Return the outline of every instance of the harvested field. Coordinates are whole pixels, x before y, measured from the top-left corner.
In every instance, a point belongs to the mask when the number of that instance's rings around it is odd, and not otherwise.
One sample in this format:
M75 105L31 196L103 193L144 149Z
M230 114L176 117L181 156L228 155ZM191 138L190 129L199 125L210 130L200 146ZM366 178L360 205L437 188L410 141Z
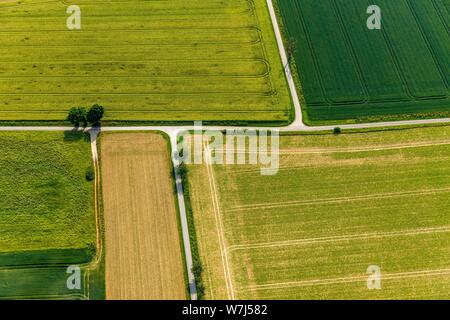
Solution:
M101 160L106 240L105 248L106 258L106 299L186 299L186 292L182 252L177 221L177 214L169 154L168 144L162 135L149 133L118 133L101 136Z

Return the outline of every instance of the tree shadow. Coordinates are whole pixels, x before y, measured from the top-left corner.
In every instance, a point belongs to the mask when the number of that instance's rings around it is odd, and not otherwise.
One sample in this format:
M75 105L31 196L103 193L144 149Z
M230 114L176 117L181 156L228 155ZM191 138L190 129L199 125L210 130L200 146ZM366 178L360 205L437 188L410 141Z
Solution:
M86 134L83 132L81 130L80 132L76 126L75 128L69 131L64 131L63 133L64 139L62 139L66 142L73 142L80 141Z

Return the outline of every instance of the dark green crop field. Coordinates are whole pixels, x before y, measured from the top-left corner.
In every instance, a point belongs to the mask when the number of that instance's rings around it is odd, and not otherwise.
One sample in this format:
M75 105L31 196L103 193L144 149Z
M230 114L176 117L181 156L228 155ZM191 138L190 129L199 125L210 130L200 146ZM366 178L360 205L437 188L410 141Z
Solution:
M117 122L132 121L142 122L181 121L246 121L286 123L292 118L292 105L265 0L189 0L153 1L136 0L122 1L70 1L27 0L0 2L0 121L62 121L71 107L99 103L106 108L105 120ZM65 11L70 4L78 5L81 11L81 30L67 30L66 21L69 16Z
M410 118L449 117L450 113L449 85L450 81L450 37L449 32L450 18L449 14L450 0L374 0L278 0L278 5L284 22L285 36L296 43L295 60L306 103L306 117L310 122L319 123L338 121L356 122L363 121L394 120ZM378 5L381 10L382 23L381 30L369 30L366 23L369 16L366 12L369 5Z

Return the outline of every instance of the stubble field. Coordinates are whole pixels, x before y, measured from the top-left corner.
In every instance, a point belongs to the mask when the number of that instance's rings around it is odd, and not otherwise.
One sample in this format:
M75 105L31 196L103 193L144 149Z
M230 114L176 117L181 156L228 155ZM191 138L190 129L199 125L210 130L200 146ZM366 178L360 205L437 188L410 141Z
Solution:
M143 133L117 134L107 134L101 138L101 159L105 224L106 276L106 299L186 299L186 288L184 276L183 256L180 242L173 182L167 141L160 134Z

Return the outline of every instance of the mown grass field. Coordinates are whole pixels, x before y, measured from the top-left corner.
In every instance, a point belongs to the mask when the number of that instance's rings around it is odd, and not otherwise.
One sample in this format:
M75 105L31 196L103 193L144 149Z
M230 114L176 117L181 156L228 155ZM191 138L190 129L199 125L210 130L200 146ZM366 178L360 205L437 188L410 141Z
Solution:
M209 1L197 0L147 1L139 0L111 2L26 0L19 3L14 1L0 2L0 38L0 121L42 120L63 121L70 107L100 103L106 107L105 120L110 122L189 121L197 120L212 121L246 121L287 123L293 115L290 98L265 0L249 0ZM66 9L69 4L77 4L81 9L81 30L68 30L66 26Z
M450 218L448 213L450 186L450 127L435 127L335 135L287 135L280 138L280 170L276 176L260 176L260 167L247 165L190 165L188 169L190 193L199 251L204 270L205 298L210 299L440 299L450 297ZM381 290L368 290L366 270L371 264L381 267Z
M68 291L65 284L67 278L66 267L73 264L86 265L91 262L96 252L96 238L93 193L93 183L86 180L86 171L92 164L89 138L82 133L64 132L0 132L0 145L2 149L0 156L0 227L2 235L0 239L0 298L83 298L87 289L83 284L83 291Z
M106 298L116 300L157 299L186 299L186 286L182 251L177 219L177 212L170 161L168 143L162 135L150 133L117 133L102 135L101 146L104 210L105 221L106 285Z
M374 121L412 118L449 117L450 113L449 85L450 81L450 27L449 2L445 0L378 0L374 1L360 0L277 0L285 29L285 36L296 43L295 60L306 104L305 109L306 120L312 123ZM370 5L377 5L381 8L382 18L382 30L369 30L366 25L369 15L365 12Z

